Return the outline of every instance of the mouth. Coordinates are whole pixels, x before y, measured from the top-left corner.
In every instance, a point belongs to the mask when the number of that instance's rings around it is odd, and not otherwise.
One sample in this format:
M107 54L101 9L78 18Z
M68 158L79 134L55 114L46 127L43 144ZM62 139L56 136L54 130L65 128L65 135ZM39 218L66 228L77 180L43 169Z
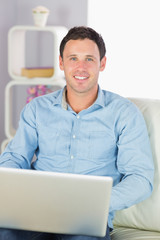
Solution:
M76 75L74 77L77 81L82 82L88 79L90 77L86 76L82 76Z

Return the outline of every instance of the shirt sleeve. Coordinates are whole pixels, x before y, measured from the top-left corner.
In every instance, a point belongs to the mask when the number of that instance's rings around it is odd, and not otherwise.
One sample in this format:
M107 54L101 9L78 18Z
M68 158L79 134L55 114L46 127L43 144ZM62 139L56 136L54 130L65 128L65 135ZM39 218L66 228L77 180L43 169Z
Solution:
M119 134L117 143L118 151L117 157L116 166L122 177L120 182L114 186L112 190L111 199L110 212L127 208L149 197L152 191L153 187L154 169L152 156L149 139L148 133L144 119L141 113L135 105L131 103L127 109L127 110L122 113L121 120L117 125L118 130Z
M21 113L20 117L19 126L13 139L8 145L5 150L0 157L0 167L4 167L19 168L27 169L31 168L31 164L35 151L37 148L37 140L36 119L36 111L33 104L32 103L28 103L24 108Z

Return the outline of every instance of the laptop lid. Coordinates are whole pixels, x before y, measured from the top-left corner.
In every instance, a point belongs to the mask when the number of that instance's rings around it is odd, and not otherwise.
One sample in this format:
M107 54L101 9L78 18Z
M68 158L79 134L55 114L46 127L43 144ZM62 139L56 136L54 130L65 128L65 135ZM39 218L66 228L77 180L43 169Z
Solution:
M49 172L33 170L16 169L4 168L0 168L0 191L1 195L0 200L0 227L46 232L66 234L99 236L105 236L106 232L110 197L112 185L112 178L87 175L72 174Z

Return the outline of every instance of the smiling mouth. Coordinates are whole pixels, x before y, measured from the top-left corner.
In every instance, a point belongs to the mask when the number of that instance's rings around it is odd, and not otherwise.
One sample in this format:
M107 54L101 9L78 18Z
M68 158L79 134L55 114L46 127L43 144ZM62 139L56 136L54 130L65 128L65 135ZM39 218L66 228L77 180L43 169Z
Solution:
M88 79L88 77L80 76L74 76L75 79L82 80Z

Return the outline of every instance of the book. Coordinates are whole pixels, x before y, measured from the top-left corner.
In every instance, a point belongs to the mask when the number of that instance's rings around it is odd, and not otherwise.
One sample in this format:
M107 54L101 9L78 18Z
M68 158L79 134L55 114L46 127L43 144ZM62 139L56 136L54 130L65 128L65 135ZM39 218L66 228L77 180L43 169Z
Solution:
M54 69L51 67L40 67L36 68L22 68L21 71L21 75L28 78L45 77L43 78L52 77L54 73Z

